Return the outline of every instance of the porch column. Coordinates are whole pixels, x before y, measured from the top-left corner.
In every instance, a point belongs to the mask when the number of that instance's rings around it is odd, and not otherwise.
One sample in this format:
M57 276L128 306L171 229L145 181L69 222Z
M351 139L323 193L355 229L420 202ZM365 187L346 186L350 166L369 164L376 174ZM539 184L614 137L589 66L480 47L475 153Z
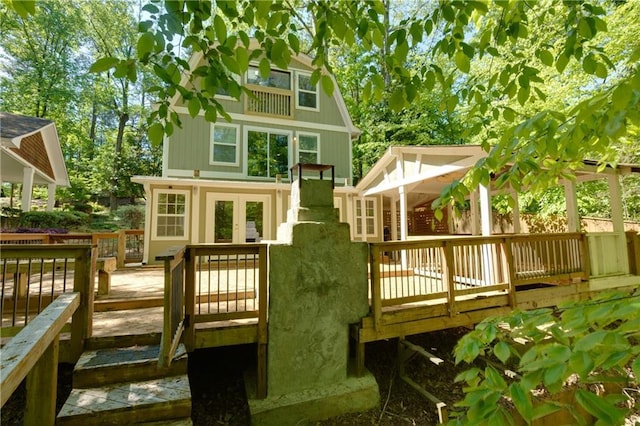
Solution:
M613 227L613 232L618 233L624 232L624 219L622 201L621 188L619 178L617 174L607 175L611 208L611 216Z
M22 195L22 211L27 212L31 210L33 183L35 171L32 167L25 167L23 170Z
M519 204L518 195L515 191L511 194L514 200L514 203L512 211L513 229L515 234L517 234L521 233L520 215L519 208Z
M394 241L398 240L398 230L397 207L397 200L392 197L390 205L391 223L391 227L390 232L391 240Z
M478 191L474 189L470 194L471 226L471 235L480 235L480 222L478 200Z
M489 189L489 187L480 184L478 191L479 192L481 227L481 232L483 236L488 236L492 234L492 228L493 224L492 218L491 199Z
M149 184L145 183L143 186L145 194L146 205L145 208L145 229L144 236L143 257L142 264L148 264L150 242L152 231L152 212L154 200L152 196L152 192Z
M400 213L400 238L402 241L406 241L408 236L407 227L408 214L407 213L407 203L404 184L398 188L399 193Z
M361 196L362 197L359 197L360 206L360 210L361 216L360 215L361 237L361 241L367 241L367 237L366 216L366 205L365 198Z
M47 211L52 212L55 206L55 196L57 184L53 183L52 184L48 184L48 190L47 207Z
M564 188L566 204L568 232L579 232L580 228L580 220L578 208L577 204L576 183L573 181L565 180L563 184Z

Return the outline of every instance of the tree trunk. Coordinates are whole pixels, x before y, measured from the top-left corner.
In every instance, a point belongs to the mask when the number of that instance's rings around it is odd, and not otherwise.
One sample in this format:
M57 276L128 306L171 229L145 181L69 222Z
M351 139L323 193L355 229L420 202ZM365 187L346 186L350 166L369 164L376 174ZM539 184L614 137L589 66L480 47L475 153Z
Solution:
M117 201L118 179L120 168L120 163L123 140L124 130L129 119L128 113L123 113L119 115L119 122L114 154L113 175L111 183L110 204L110 208L112 212L116 212L118 205Z

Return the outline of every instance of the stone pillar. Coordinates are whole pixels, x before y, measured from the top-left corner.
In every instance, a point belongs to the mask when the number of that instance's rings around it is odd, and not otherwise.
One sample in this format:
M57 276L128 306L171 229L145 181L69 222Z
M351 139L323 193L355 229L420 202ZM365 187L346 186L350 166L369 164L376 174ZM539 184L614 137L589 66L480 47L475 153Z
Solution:
M371 373L360 378L349 374L349 324L359 322L369 311L367 279L368 246L364 242L351 242L349 224L338 222L337 211L333 206L333 193L330 181L303 179L300 188L297 180L292 183L292 207L288 212L288 220L278 228L278 242L269 246L269 284L267 398L262 401L249 396L249 403L253 424L293 425L331 417L348 412L362 411L375 407L379 402L378 387Z

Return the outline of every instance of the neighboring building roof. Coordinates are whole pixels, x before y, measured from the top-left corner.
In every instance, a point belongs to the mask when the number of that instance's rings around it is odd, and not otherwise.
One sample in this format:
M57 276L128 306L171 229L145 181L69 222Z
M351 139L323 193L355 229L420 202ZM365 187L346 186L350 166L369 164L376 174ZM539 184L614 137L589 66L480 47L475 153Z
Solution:
M2 153L1 164L1 178L3 182L22 182L25 167L31 167L35 168L34 184L49 184L54 183L59 186L69 186L69 180L54 121L40 118L0 112L0 136Z
M333 96L341 116L352 139L359 137L362 132L353 123L344 100L334 76L329 73L327 69L324 66L322 71L331 77L334 87ZM301 53L292 57L292 58L311 68L316 68L312 63L312 58L307 55ZM203 57L202 51L198 51L191 56L188 62L191 69L194 69ZM171 105L176 105L180 97L180 93L177 91L171 101ZM184 86L187 84L189 75L184 72L180 84ZM254 39L252 39L250 45L250 49L260 48L258 42Z

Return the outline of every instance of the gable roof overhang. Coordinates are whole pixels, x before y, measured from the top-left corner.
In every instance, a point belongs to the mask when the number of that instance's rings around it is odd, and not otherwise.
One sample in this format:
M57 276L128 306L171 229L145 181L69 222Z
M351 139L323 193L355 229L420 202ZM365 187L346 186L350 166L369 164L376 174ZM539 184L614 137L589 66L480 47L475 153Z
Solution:
M436 146L391 146L356 186L360 195L365 196L382 195L396 200L399 196L400 187L404 190L408 206L412 207L420 205L433 200L438 197L444 188L455 180L461 178L480 160L488 155L479 145L440 145ZM640 173L640 165L630 164L620 164L613 166L600 167L598 161L584 160L582 167L574 172L577 181L588 181L602 178L608 175L617 174L622 175L632 173Z
M69 179L56 128L53 121L39 118L0 112L0 147L1 153L0 166L2 182L22 182L25 168L34 168L34 184L55 184L59 186L70 186Z
M323 66L323 74L329 75L334 85L333 97L346 127L352 139L357 139L362 132L359 128L354 125L349 113L345 102L334 76ZM191 70L196 68L203 58L203 51L197 51L188 59L189 69ZM310 68L316 67L312 64L312 58L307 55L301 53L291 57ZM181 96L177 91L170 101L170 106L176 106ZM187 72L182 75L180 85L185 86L188 82L190 73ZM260 47L257 40L251 38L249 49L256 49Z

